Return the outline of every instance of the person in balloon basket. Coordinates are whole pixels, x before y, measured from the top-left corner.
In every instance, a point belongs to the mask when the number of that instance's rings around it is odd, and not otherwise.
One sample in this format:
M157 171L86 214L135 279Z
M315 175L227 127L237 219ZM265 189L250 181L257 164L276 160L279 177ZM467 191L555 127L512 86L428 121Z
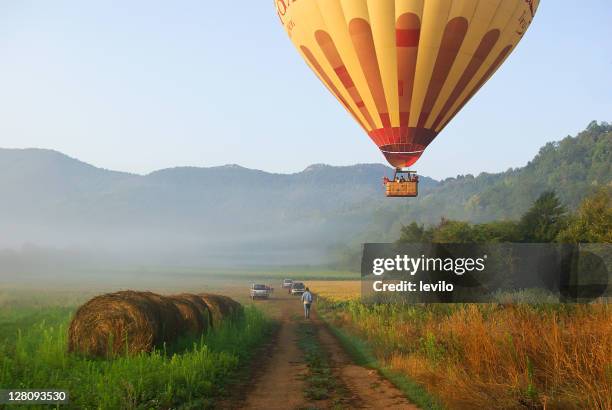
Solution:
M303 303L304 307L304 312L306 320L307 319L309 319L310 313L311 305L313 301L313 297L308 287L305 291L302 295L301 299Z

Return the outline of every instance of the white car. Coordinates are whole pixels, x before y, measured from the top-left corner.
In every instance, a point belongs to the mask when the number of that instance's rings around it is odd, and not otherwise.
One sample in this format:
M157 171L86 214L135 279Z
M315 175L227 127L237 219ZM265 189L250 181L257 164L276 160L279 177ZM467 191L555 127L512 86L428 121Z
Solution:
M270 295L270 289L268 286L260 284L253 284L251 287L250 293L251 299L255 300L256 299L268 299Z
M291 292L291 295L302 295L305 291L305 287L304 283L298 282L294 282L292 285L290 292Z
M293 285L293 280L291 279L284 279L283 283L282 284L282 288L285 289L291 289L292 283Z

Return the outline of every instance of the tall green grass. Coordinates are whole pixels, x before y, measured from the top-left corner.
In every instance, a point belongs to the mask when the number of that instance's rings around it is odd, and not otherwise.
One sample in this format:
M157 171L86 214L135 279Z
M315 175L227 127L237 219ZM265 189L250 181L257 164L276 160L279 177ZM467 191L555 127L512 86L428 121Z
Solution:
M212 408L215 404L215 399L226 394L225 387L249 361L255 348L263 342L272 331L273 323L259 311L252 307L246 308L244 316L227 322L198 339L184 340L153 353L107 360L90 359L67 353L67 329L73 310L59 307L47 309L43 314L39 311L14 310L7 314L0 313L0 389L60 389L68 391L70 396L70 405L61 408L101 409Z

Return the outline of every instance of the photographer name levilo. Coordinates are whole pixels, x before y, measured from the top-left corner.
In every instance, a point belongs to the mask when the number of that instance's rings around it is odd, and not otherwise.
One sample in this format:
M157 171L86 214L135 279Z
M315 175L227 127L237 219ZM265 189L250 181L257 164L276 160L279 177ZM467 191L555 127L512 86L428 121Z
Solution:
M397 280L386 283L382 280L383 275L387 273L402 273L413 277L420 272L445 272L460 276L472 272L483 272L486 268L487 255L477 258L453 258L427 257L423 255L416 258L405 255L397 255L393 258L377 258L372 261L372 274L382 279L373 282L372 287L375 292L452 292L455 287L453 283L442 280L432 283L420 280L420 281Z

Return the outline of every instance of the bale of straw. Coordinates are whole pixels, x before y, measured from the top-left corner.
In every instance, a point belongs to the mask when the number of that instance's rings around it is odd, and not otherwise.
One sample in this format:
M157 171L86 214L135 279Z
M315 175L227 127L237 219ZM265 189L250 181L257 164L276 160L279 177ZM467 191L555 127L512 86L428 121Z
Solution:
M139 292L150 298L157 305L157 313L161 327L159 328L161 338L156 345L160 346L166 343L170 343L177 339L182 334L184 327L182 315L179 310L172 301L168 297L149 292Z
M236 316L242 312L242 306L237 302L227 296L204 293L199 295L206 305L211 313L212 321L212 327L220 325L224 319L228 319Z
M115 293L102 295L94 298L78 309L70 324L68 335L68 350L96 357L110 357L120 354L134 354L151 351L156 347L160 347L164 343L173 341L178 335L182 319L179 311L171 301L161 296L148 292L123 291Z
M193 303L198 310L201 316L204 323L204 327L203 331L205 331L211 327L212 320L212 316L207 304L203 300L202 298L197 295L193 294L184 293L185 294L176 295L181 298L186 299Z
M170 296L169 298L179 311L182 319L181 330L181 334L198 335L202 334L207 329L208 321L208 311L206 308L206 316L204 316L202 311L195 303L190 300L189 295L176 295L174 296Z

